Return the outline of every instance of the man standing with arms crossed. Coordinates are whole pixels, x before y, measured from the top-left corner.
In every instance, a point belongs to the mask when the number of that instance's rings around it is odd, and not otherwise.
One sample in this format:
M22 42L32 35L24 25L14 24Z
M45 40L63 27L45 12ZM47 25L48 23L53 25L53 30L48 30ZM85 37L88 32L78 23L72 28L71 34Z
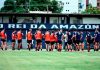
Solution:
M17 32L17 36L18 44L18 49L19 51L22 45L22 39L23 35L22 30L20 30Z
M57 48L60 53L62 49L62 41L64 36L62 32L62 30L59 30L58 34L57 32L58 44L58 48Z
M27 38L28 47L29 51L31 50L32 42L32 29L29 29L29 30L26 36Z
M50 32L47 30L45 33L44 39L45 38L46 50L49 51L50 47Z
M39 28L36 32L35 36L36 42L36 51L39 51L40 48L42 52L42 35L43 37L41 30Z
M7 38L7 34L5 33L5 29L3 29L0 34L1 34L1 46L3 51L3 49L7 50L7 43L6 42Z
M16 31L15 29L12 33L12 50L15 50L15 46L17 35L16 36Z

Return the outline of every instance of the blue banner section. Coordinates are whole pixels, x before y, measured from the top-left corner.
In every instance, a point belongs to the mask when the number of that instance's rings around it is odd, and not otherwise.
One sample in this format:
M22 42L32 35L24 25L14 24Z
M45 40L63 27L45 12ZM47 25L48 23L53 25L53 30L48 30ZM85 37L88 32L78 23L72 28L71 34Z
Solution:
M12 23L14 24L10 23L9 24L7 23L0 23L0 29L4 28L7 29L30 29L28 28L36 29L40 29L38 28L43 29L49 29L47 30L51 29L49 30L58 29L68 29L66 30L74 29L83 30L87 30L88 29L89 30L93 30L97 28L100 28L100 24L46 24L48 23L44 24L40 24L36 23L38 24L34 23L36 24L29 23L31 24L27 23Z
M100 30L100 24L48 24L47 23L45 24L46 23L42 24L34 23L36 24L30 23L8 23L10 24L6 23L0 23L0 30L4 28L6 29L7 37L8 44L9 42L11 45L11 34L15 28L16 30L19 29L24 29L22 31L24 35L23 38L23 45L27 46L26 37L27 36L25 36L28 29L31 28L33 29L32 33L34 34L36 30L36 29L40 29L38 28L43 29L42 32L43 34L46 30L44 29L51 30L60 29L64 29L65 31L64 32L67 30L76 30L74 29L79 30L80 30L84 32L84 39L86 36L86 31L90 30L92 31L90 31L93 36L94 34L94 32L96 28L99 28ZM44 49L45 47L45 43L43 38L42 43ZM34 42L33 43L34 44L33 46L34 48L36 43L35 42L36 42L34 38L33 37ZM86 47L86 43L85 44L85 49ZM64 43L63 46L64 48ZM83 41L85 42L87 41Z

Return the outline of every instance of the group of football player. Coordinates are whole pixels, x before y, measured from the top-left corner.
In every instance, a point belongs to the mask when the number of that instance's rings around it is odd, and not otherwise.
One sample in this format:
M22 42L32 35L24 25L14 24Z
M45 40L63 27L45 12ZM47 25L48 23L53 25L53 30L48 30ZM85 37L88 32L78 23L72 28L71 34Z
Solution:
M12 38L12 50L15 50L15 45L17 40L18 46L18 50L20 50L22 46L22 44L25 44L23 43L22 42L23 36L26 36L27 42L27 46L30 52L32 45L32 41L36 40L34 41L36 41L35 48L36 51L42 50L42 42L44 38L45 40L45 44L47 52L48 51L53 51L55 49L60 52L63 50L61 49L65 49L65 51L70 51L68 52L75 51L84 51L85 42L83 41L86 41L86 44L88 52L90 52L91 47L91 43L92 45L93 43L94 51L98 51L99 50L100 42L100 33L98 29L97 28L94 32L94 34L90 34L92 33L88 31L87 30L86 35L84 35L85 33L81 31L73 30L75 31L63 31L62 29L58 30L46 30L44 34L41 29L36 30L36 32L34 33L32 33L32 29L29 29L27 33L24 35L22 31L22 30L17 31L15 30L13 31L11 36ZM7 35L5 31L5 29L3 29L0 33L1 45L1 49L3 50L7 50L8 46L7 48Z

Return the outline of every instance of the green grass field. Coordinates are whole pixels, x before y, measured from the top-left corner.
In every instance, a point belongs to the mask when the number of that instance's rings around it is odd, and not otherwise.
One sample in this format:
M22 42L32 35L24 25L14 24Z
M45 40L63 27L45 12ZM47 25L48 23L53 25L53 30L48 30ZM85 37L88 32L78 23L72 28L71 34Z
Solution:
M2 51L0 49L0 70L100 70L100 51L98 52L96 52L92 51L88 53L87 51L83 52L63 52L65 51L61 52L49 52L43 51L37 52L33 51L33 50L29 52L28 50L23 50L17 51L19 50L11 51L12 50Z

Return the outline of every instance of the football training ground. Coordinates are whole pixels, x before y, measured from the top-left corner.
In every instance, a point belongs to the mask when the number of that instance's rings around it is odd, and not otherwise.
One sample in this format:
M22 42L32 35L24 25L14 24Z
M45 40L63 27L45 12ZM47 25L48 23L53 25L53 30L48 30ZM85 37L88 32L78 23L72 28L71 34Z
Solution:
M0 70L100 70L100 51L98 52L96 52L92 51L88 53L87 51L83 52L64 52L66 51L61 52L53 51L55 52L50 52L42 51L36 52L32 50L30 51L26 50L22 50L18 51L19 50L11 51L13 50L1 51L0 49Z

